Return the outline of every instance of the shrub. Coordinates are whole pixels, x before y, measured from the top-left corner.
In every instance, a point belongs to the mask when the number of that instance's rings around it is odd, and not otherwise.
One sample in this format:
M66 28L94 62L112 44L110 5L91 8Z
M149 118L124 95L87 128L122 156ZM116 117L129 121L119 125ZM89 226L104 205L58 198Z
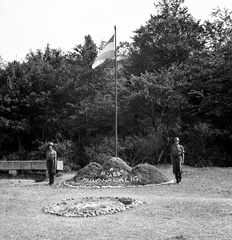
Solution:
M134 166L140 163L148 163L153 164L158 163L160 152L163 150L164 146L163 140L160 136L152 135L145 137L140 137L135 135L126 137L123 139L119 139L118 144L118 156L128 163L132 166ZM103 165L110 157L115 156L115 137L105 137L102 141L92 144L88 147L85 147L85 152L87 156L91 159L90 161L98 162Z
M94 143L94 142L87 147L86 145L85 150L86 157L87 156L90 160L90 162L96 162L102 165L112 157L115 153L114 154L115 148L115 141L112 139L114 138L106 137L102 139L101 140Z
M12 160L18 160L16 161L24 160L28 159L28 151L25 151L25 150L21 152L15 152L10 154L6 157L8 161L9 159L9 161Z

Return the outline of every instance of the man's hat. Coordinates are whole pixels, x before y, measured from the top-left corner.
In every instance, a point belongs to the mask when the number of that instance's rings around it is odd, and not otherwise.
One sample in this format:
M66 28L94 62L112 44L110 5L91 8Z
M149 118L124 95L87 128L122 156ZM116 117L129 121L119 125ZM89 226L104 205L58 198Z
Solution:
M48 146L52 146L53 148L54 144L51 142L50 142L46 145Z
M178 137L175 137L174 140L174 142L179 142L180 141Z

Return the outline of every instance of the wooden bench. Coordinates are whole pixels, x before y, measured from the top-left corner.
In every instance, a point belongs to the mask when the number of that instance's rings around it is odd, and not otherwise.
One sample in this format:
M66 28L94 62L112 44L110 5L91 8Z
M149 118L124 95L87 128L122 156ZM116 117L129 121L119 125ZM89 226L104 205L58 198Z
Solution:
M25 170L36 171L34 170L41 171L47 171L46 160L23 160L21 161L0 161L0 170L8 170L10 174L15 176L16 175L21 171L27 171ZM58 158L57 161L57 170L63 170L63 158Z

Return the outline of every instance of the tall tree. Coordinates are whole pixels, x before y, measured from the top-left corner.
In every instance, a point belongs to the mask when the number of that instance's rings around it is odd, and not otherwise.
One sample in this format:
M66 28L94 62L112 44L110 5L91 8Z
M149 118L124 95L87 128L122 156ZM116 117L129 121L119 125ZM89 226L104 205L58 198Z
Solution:
M181 122L181 115L182 103L184 102L184 98L181 93L181 89L183 88L183 82L176 79L175 75L178 70L176 67L168 70L163 70L159 73L147 73L140 76L132 76L130 80L130 86L127 87L127 91L124 98L125 103L124 105L125 117L127 120L125 124L128 132L134 133L134 129L138 129L136 131L138 135L140 134L144 135L152 133L157 134L164 134L177 132L179 130Z
M0 108L1 116L0 120L1 142L6 139L11 141L16 140L17 144L15 144L17 149L21 152L22 150L22 139L24 134L30 134L31 128L29 122L29 109L31 105L30 96L29 98L30 91L28 87L28 80L25 75L23 65L16 61L8 64L1 76L0 85L1 83L0 92Z
M150 72L169 67L174 63L179 64L185 61L192 53L194 51L202 49L204 44L203 33L203 29L198 21L195 20L188 12L187 7L181 7L185 0L160 0L158 4L154 4L157 10L157 15L151 15L151 17L145 25L136 30L133 39L134 40L130 49L129 60L129 64L126 68L127 74L133 74L138 75L146 71Z

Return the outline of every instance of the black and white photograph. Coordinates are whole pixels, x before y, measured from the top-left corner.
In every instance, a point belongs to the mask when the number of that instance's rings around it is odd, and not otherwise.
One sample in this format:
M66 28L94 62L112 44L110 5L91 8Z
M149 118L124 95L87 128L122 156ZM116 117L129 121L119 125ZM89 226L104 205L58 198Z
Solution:
M0 232L0 240L232 240L232 0L54 0L0 0Z

